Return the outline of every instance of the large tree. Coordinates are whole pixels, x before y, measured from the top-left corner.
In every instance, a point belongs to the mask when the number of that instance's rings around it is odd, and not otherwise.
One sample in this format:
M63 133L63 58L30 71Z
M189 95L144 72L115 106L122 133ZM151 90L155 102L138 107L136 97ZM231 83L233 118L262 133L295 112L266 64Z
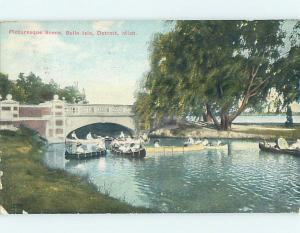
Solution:
M177 21L173 30L167 33L156 35L150 49L151 70L146 76L145 91L148 95L148 106L152 106L151 115L159 118L165 114L175 114L179 116L194 115L200 114L204 110L212 118L217 128L225 130L230 129L232 122L247 108L254 108L261 105L267 97L272 84L276 78L275 65L280 59L280 50L284 45L284 34L281 21Z

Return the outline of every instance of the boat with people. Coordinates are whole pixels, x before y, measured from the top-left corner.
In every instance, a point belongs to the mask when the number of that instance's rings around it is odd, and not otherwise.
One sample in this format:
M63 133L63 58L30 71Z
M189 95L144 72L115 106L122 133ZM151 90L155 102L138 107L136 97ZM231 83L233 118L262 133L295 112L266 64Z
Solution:
M159 139L155 139L153 143L153 146L147 146L146 149L147 153L161 154L172 153L180 153L191 152L200 151L205 149L209 149L220 150L228 149L228 145L223 143L219 140L215 143L211 143L206 139L201 140L199 139L194 139L191 137L184 142L182 146L164 146L160 145L160 141Z
M296 156L300 156L300 141L298 138L297 142L291 145L289 145L287 141L284 138L280 137L273 144L263 141L265 142L259 142L259 147L261 151L270 152L278 154L287 154Z
M146 152L145 148L141 148L133 150L129 150L123 151L125 150L115 147L111 147L111 152L116 155L118 155L134 158L144 158L146 156Z
M106 151L104 148L103 150L87 152L78 153L74 153L68 152L66 149L65 154L65 159L70 160L72 159L81 160L87 159L96 158L102 157L106 155Z
M90 131L87 135L85 139L79 139L76 135L74 131L72 134L72 139L66 139L65 142L66 149L65 152L65 158L68 160L73 159L82 160L80 159L98 158L106 155L106 153L105 138L93 138Z
M208 149L221 150L228 149L228 145L224 143L223 143L219 140L218 139L215 143L209 142L205 137L203 140L199 139L194 139L191 137L190 137L184 142L184 146L188 147L196 145L202 145L203 147L203 149Z
M118 155L134 158L144 158L146 155L146 151L144 145L144 141L140 138L133 138L129 136L127 137L126 138L122 131L120 135L120 136L112 141L110 145L110 150L113 154Z

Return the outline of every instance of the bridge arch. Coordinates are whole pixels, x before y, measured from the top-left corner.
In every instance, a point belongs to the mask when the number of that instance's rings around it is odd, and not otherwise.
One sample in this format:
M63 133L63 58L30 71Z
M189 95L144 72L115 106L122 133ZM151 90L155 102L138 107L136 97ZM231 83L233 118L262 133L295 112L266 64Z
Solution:
M102 123L103 124L112 124L119 125L127 129L131 132L133 136L136 132L135 128L135 124L133 116L115 116L117 117L111 116L99 116L91 117L93 116L87 117L83 117L77 116L79 117L73 116L75 117L67 117L66 119L65 132L65 137L66 137L72 132L80 128L91 125L96 124Z
M103 137L107 136L114 137L118 137L122 131L125 135L128 135L133 136L135 132L131 129L125 126L119 124L113 123L95 123L89 125L83 126L70 132L66 137L67 138L71 138L71 134L75 131L78 138L83 139L85 139L87 134L90 133L93 135L101 136Z

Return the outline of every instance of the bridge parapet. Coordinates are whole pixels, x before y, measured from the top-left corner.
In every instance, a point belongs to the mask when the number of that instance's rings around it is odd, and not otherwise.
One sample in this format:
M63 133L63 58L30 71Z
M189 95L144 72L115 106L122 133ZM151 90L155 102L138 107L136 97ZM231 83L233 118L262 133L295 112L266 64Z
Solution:
M99 104L70 104L65 106L65 112L66 116L117 116L133 116L134 114L132 110L132 105L119 105Z
M18 120L19 116L19 102L12 100L12 95L8 94L6 97L6 99L1 101L1 98L0 101L0 120L3 121L7 121Z
M18 102L13 100L11 95L8 95L5 100L0 101L0 129L11 129L23 125L37 131L41 136L45 138L50 142L63 142L68 133L78 128L89 124L100 123L110 123L119 124L129 128L130 129L135 130L134 117L133 109L132 105L95 104L67 104L63 97L61 101L57 95L54 96L52 100L36 105L21 104Z

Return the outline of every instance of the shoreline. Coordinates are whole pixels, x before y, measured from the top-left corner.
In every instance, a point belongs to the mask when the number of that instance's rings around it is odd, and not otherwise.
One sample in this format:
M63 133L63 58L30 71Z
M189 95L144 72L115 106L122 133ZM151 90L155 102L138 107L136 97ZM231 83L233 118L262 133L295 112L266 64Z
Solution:
M86 178L67 173L66 171L58 169L50 169L43 163L42 158L45 148L44 144L39 139L37 135L33 135L28 129L21 129L16 132L0 131L0 148L2 152L0 168L4 174L2 178L3 189L0 192L0 203L6 210L10 214L21 214L24 210L30 214L45 213L43 214L68 213L74 214L78 213L147 213L152 212L152 210L142 207L136 207L116 199L109 196L109 193L102 193L98 191L95 185L89 182Z
M237 124L233 124L231 131L222 131L209 127L203 126L205 127L194 126L170 125L162 127L151 132L150 137L161 137L184 138L192 137L197 138L224 139L241 139L264 140L271 140L275 139L279 137L284 137L289 140L295 140L300 138L300 130L299 126L292 128L286 128L276 125L267 125L255 124L249 125Z

